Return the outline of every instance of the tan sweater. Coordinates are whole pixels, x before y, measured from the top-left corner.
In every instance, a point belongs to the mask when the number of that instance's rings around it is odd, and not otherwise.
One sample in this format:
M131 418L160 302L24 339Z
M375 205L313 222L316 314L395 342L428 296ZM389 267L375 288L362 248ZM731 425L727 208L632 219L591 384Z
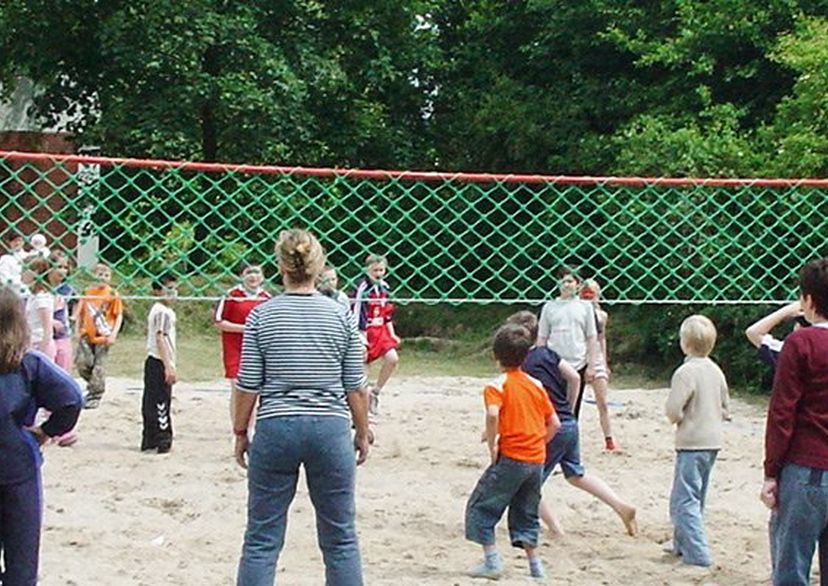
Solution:
M728 412L729 395L725 377L718 365L710 359L688 356L683 364L673 374L670 391L665 407L666 414L671 423L677 424L675 446L677 450L716 450L722 447L722 421L731 419Z

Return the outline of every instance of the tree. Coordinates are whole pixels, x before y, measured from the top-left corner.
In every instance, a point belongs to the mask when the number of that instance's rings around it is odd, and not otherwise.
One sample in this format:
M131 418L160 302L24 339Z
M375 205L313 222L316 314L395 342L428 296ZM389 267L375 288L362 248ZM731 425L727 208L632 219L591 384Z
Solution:
M31 77L42 90L35 107L44 123L54 122L67 109L82 109L81 120L70 128L86 141L101 142L105 152L118 155L303 164L389 165L397 161L419 163L428 151L421 112L427 100L427 85L414 83L415 72L427 80L430 45L421 38L429 33L416 26L421 2L390 1L327 3L312 0L237 2L226 0L189 0L185 2L82 0L70 4L57 0L36 0L8 5L6 37L13 72Z
M828 22L825 18L807 17L799 20L796 31L782 36L772 55L773 59L797 74L792 93L783 98L779 104L773 122L765 129L764 138L772 151L771 160L767 167L767 172L772 175L796 177L828 177L828 72L825 67L828 62Z

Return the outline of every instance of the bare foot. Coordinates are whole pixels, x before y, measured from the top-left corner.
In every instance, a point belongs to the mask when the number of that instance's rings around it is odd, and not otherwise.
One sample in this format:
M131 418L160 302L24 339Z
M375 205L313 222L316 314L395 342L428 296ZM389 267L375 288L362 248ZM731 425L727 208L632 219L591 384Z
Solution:
M551 540L557 540L562 538L566 535L563 529L560 525L555 525L557 526L552 526L548 527L548 535Z
M638 532L638 528L636 518L636 509L631 506L619 515L620 516L625 526L627 534L631 536L636 536Z

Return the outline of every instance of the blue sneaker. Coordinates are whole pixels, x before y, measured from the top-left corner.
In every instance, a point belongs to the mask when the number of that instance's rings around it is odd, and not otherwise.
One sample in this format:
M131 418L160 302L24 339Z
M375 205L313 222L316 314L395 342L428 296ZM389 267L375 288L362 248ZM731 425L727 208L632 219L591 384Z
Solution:
M537 562L529 564L530 574L532 578L538 579L542 579L546 578L546 573L542 563L539 559Z
M503 563L499 560L493 564L488 564L484 561L469 571L469 576L473 578L483 578L491 580L499 580L503 575Z

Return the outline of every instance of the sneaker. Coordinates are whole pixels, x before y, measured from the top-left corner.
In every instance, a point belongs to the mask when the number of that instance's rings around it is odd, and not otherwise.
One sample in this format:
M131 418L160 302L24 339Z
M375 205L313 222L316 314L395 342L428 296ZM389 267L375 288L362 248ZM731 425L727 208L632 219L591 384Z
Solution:
M170 452L171 448L171 442L163 442L158 444L157 449L157 453L160 454L165 454Z
M95 409L99 407L101 400L99 397L87 397L84 401L83 409Z
M378 415L379 399L379 392L376 387L371 387L369 391L369 414L370 414L376 417Z
M499 561L493 565L488 565L484 560L470 571L469 572L469 576L473 578L483 578L493 580L499 580L503 575L503 567L502 562Z
M530 563L529 567L530 571L530 577L537 579L541 579L546 578L546 573L543 564L539 561L536 563Z
M614 441L612 437L609 437L605 438L605 449L608 451L614 451L616 448Z

